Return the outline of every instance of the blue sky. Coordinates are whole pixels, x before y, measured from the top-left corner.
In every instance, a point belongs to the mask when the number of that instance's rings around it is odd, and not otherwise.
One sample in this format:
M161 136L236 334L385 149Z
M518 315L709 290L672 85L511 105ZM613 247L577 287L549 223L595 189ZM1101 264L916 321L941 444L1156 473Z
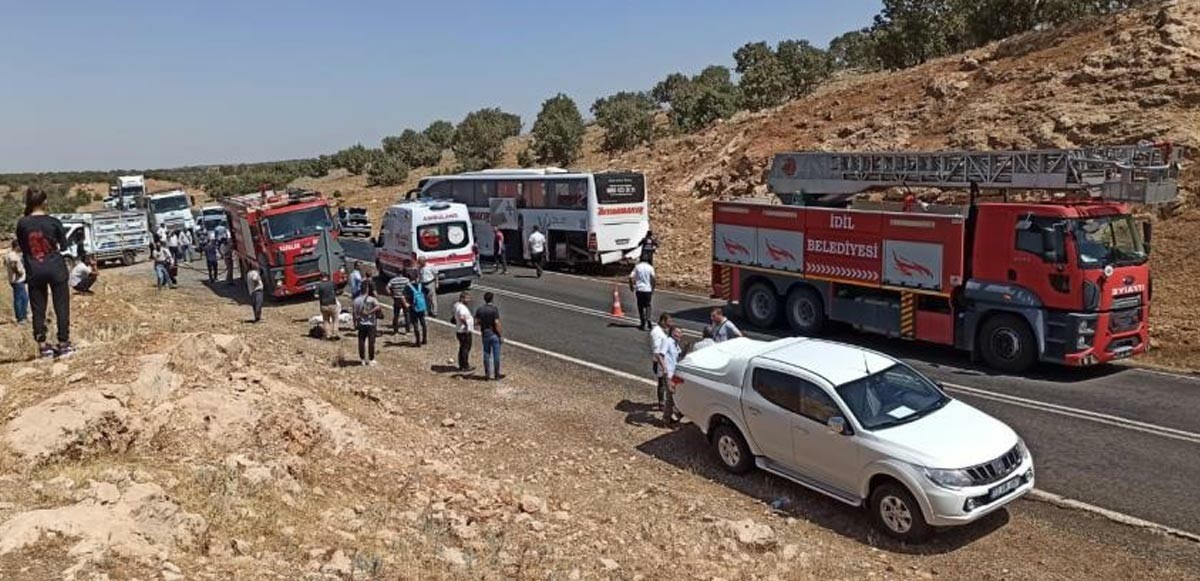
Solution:
M410 126L419 130L438 117L456 122L471 110L493 105L521 115L528 129L542 101L560 90L574 98L584 112L595 98L621 90L646 89L672 71L694 72L708 64L732 65L731 52L747 41L807 38L821 47L840 32L867 25L880 6L880 0L608 1L319 2L293 1L198 2L137 0L69 2L0 0L0 80L0 172L164 167L191 164L274 160L328 153L360 141L369 146Z

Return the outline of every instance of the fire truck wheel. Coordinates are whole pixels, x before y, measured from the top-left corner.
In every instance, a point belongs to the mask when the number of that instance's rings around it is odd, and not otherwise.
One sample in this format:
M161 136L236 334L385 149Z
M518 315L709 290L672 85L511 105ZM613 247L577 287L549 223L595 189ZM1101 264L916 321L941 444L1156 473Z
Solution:
M801 286L792 290L788 297L785 313L786 319L792 330L798 334L808 336L816 335L820 333L826 321L822 298L813 289Z
M773 287L766 283L758 282L749 286L742 298L743 316L753 326L766 329L774 327L779 316L780 306L780 300Z
M1027 322L1021 317L1011 314L999 314L988 318L981 329L978 343L981 355L989 366L1002 371L1014 373L1024 372L1037 361L1037 347L1035 338Z

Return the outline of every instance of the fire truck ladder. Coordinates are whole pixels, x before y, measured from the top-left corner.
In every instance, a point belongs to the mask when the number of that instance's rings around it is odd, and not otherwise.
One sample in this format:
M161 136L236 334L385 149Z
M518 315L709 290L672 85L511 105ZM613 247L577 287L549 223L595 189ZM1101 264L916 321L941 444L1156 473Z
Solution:
M227 207L239 209L243 211L252 210L260 210L284 206L316 199L320 195L316 192L309 190L291 190L284 192L277 192L270 189L259 193L239 195L226 198L222 201Z
M1181 156L1179 150L1167 143L1076 149L973 152L963 151L842 153L836 152L806 152L780 153L774 157L768 179L769 187L788 205L832 205L846 202L857 194L871 190L901 187L968 189L975 185L982 189L1072 191L1085 193L1105 200L1146 204L1159 204L1175 201Z

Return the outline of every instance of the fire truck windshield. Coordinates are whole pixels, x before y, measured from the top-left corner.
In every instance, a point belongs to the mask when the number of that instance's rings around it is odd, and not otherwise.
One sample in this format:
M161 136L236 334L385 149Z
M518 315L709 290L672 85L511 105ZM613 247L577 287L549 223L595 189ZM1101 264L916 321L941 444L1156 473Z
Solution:
M268 233L273 241L280 241L314 234L322 230L331 229L332 223L326 208L322 206L268 216L266 220Z
M1127 265L1144 263L1148 257L1139 231L1131 215L1115 215L1094 218L1071 220L1070 226L1077 248L1080 266L1084 268L1101 268L1107 265Z

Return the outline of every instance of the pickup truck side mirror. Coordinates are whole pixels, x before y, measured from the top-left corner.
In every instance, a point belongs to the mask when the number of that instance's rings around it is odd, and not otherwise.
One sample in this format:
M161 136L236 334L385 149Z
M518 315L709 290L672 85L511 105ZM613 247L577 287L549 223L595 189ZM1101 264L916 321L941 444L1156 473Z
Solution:
M827 428L833 433L841 435L846 434L846 425L845 418L838 416L832 416L827 421Z

